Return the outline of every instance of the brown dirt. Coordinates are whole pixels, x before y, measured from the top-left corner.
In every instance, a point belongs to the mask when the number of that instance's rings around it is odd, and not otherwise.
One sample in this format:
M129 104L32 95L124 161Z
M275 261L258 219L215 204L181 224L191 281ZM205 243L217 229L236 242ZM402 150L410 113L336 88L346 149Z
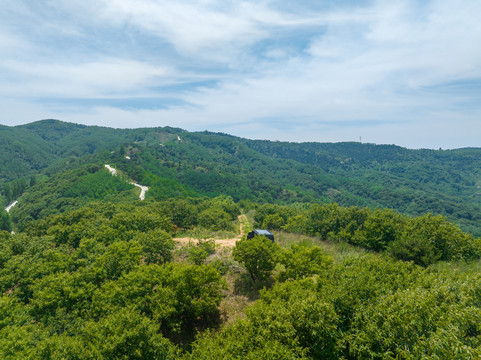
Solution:
M246 215L242 214L238 217L240 224L240 234L234 238L224 239L212 238L215 240L215 244L221 247L234 247L237 241L239 241L244 234L244 224L247 220ZM195 244L199 241L198 240L190 237L184 237L180 238L174 238L174 241L180 246L184 246L190 244L188 243ZM212 240L211 238L206 240Z

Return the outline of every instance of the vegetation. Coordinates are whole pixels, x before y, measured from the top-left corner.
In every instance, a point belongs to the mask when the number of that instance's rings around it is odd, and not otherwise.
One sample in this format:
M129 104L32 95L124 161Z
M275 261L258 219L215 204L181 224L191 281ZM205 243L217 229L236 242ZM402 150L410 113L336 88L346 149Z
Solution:
M230 215L230 227L239 212L238 205L227 197L198 199L166 200L162 202L98 203L28 223L21 234L0 233L0 354L1 358L90 359L141 358L190 359L319 358L334 359L397 358L416 359L424 357L475 359L481 355L481 280L479 272L439 271L418 266L415 261L425 266L434 261L479 260L479 242L438 216L428 215L410 219L391 211L345 208L335 205L313 205L306 208L291 206L259 205L255 217L257 221L274 214L283 219L284 227L301 229L338 243L350 243L385 255L352 251L343 257L328 255L319 240L277 244L262 236L238 241L232 252L217 252L213 240L203 240L187 249L186 261L176 258L172 236L180 228L175 219L182 219L185 229L198 227L201 212L213 208ZM244 315L224 324L226 318L219 310L224 297L237 297L244 293L254 294L264 286L270 287L252 298L250 306L241 308ZM420 246L413 238L422 239L429 251L399 245L400 241ZM403 258L406 252L415 258L407 262L387 257ZM231 294L227 291L227 279L235 279Z
M12 224L11 219L8 212L6 210L2 209L0 209L0 231L8 231L8 232L12 231Z
M300 208L293 206L279 206L267 204L258 207L255 217L256 226L264 226L270 222L265 219L279 218L279 224L283 223L283 229L289 232L321 237L319 238L336 242L345 242L372 251L385 253L395 258L413 262L419 265L426 266L434 263L439 260L446 261L469 261L481 258L481 240L461 231L457 226L448 222L443 216L428 214L414 218L401 215L389 209L382 210L378 209L373 211L367 208L349 207L342 207L337 204L313 205L306 208Z
M26 190L48 176L54 177L66 170L76 170L82 165L108 163L122 171L130 178L149 187L148 197L159 200L175 197L204 196L213 197L224 195L232 197L234 201L249 200L262 203L337 203L341 205L375 208L390 208L407 215L418 216L429 212L440 215L476 236L481 236L481 198L478 193L481 182L481 149L435 150L410 150L395 146L352 143L322 144L318 143L290 143L248 140L222 134L205 133L190 133L179 129L167 128L120 130L63 123L58 121L48 120L15 127L0 127L0 137L2 145L0 185L4 203L15 200Z
M278 253L277 245L270 240L263 236L255 236L251 239L244 239L237 242L233 252L233 258L244 266L251 276L252 280L267 278L276 265L277 251Z
M1 255L0 286L2 294L2 323L0 333L0 351L3 358L62 358L68 354L69 358L171 358L175 352L174 343L188 340L199 326L214 325L218 316L218 306L222 297L223 282L217 270L209 265L192 265L172 263L174 243L171 238L174 228L169 218L148 208L97 204L32 224L22 235L1 234Z
M0 181L3 205L19 200L9 213L0 210L0 359L469 359L481 358L481 241L479 235L479 148L450 151L409 150L396 147L364 144L295 144L245 140L221 134L191 133L172 128L117 130L46 121L13 128L0 127L2 146ZM239 233L239 222L244 234L255 226L273 230L277 242L261 237L239 239L231 248L215 244L218 237ZM149 187L146 201L140 201L130 178ZM106 162L119 170L120 175L114 177L104 168ZM196 238L183 248L176 236Z
M429 358L456 359L474 359L481 354L479 292L479 276L456 273L451 276L446 276L420 268L413 264L393 261L373 255L358 255L346 258L343 262L328 266L321 274L314 277L277 283L272 289L263 291L259 300L247 310L246 318L226 327L217 333L207 333L200 337L194 345L190 358L201 359L228 358L233 359L275 358L284 359L300 358L305 359L367 359L410 359Z

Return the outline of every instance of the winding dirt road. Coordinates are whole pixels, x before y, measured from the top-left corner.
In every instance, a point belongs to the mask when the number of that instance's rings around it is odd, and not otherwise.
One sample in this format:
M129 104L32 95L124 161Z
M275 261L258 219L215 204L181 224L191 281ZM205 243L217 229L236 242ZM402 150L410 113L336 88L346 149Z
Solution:
M139 197L140 201L145 200L145 196L146 192L150 189L146 186L144 186L134 182L135 181L129 181L129 183L135 186L140 188L141 191ZM107 164L104 166L109 170L112 175L113 176L117 176L118 173L116 169Z

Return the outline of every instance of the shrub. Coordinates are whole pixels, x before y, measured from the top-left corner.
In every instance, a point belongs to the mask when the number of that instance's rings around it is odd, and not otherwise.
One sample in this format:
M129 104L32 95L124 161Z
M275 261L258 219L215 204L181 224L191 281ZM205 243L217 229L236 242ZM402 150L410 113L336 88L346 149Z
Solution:
M251 239L244 239L237 242L233 252L234 259L242 263L251 276L253 280L259 279L263 279L269 276L276 264L277 257L279 246L263 236L256 236Z
M295 245L289 250L284 251L279 257L280 263L284 265L285 269L279 273L279 280L284 281L288 279L299 279L316 274L320 274L331 266L333 262L332 257L328 255L319 247L307 247L299 245Z
M173 257L172 252L175 246L175 244L170 234L162 230L154 230L145 233L141 233L132 239L138 241L142 247L142 254L144 257L144 259L147 264L154 263L160 264L169 261L171 261Z

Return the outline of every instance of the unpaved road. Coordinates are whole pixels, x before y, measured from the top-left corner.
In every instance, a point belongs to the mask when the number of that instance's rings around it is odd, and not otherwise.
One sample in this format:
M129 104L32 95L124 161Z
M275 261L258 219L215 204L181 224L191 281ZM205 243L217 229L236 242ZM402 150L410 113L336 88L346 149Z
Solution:
M4 209L8 212L10 212L10 211L18 202L19 201L15 201Z
M239 241L244 234L244 225L247 221L246 215L242 214L238 217L240 224L240 233L237 237L233 238L225 239L216 239L218 238L206 239L207 240L215 240L215 244L221 247L234 247L237 241ZM174 238L174 241L181 246L189 245L189 243L196 244L198 241L198 239L187 237L180 238Z
M132 181L129 182L129 183L141 189L141 194L140 192L139 199L142 200L140 201L145 200L145 195L148 190L148 187L146 186L141 185ZM109 170L112 175L113 176L117 176L117 174L118 174L116 169L107 164L104 166Z
M139 199L141 200L145 200L145 195L147 190L148 192L148 187L146 186L141 185L137 183L131 182L129 183L135 186L140 188L141 190L141 194L140 192Z

